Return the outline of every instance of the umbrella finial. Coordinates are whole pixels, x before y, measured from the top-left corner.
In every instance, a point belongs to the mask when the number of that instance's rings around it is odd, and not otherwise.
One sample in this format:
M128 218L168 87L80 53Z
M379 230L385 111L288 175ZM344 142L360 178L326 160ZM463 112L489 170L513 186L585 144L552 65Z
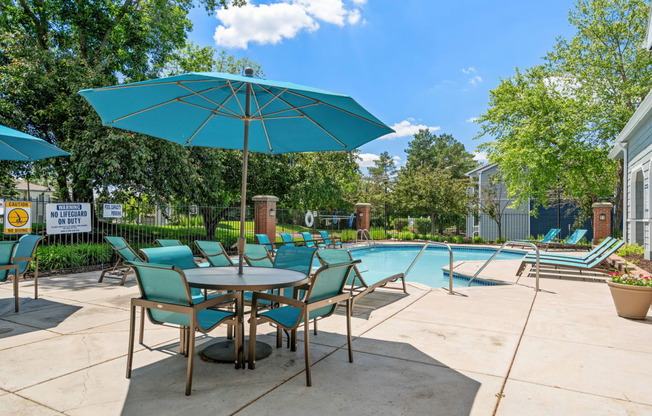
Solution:
M250 67L246 67L244 71L244 75L248 77L253 77L254 73L254 70Z

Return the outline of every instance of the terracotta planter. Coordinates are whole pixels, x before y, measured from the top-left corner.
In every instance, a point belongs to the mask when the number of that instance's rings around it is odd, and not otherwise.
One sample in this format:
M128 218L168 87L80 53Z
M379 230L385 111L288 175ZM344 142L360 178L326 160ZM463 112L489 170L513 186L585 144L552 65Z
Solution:
M633 319L646 319L652 300L652 287L637 286L615 283L611 282L607 282L611 292L618 315L622 317Z

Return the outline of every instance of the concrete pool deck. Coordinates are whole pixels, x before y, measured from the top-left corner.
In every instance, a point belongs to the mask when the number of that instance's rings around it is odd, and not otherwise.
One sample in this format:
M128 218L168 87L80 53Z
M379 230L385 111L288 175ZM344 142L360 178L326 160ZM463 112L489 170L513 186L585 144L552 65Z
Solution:
M125 379L129 299L139 294L132 277L123 288L114 280L97 284L98 271L39 279L40 299L33 300L32 281L20 281L21 311L14 314L11 283L0 285L0 404L3 414L30 415L174 415L182 412L195 415L338 414L373 415L652 415L652 315L642 322L617 317L606 283L542 277L539 292L535 292L533 277L522 277L517 284L487 287L456 288L454 296L441 289L409 284L407 296L398 291L379 290L358 302L353 319L354 364L347 360L345 320L341 312L319 324L319 335L310 337L313 387L306 387L301 340L297 352L275 348L271 357L257 362L256 370L235 370L232 365L195 361L192 396L184 396L186 359L178 353L179 330L146 324L145 345L137 344L131 380ZM480 276L514 282L518 260L491 264ZM225 337L225 329L221 328L198 338L198 351L207 343ZM274 334L271 327L260 326L259 333ZM269 335L260 338L274 344Z

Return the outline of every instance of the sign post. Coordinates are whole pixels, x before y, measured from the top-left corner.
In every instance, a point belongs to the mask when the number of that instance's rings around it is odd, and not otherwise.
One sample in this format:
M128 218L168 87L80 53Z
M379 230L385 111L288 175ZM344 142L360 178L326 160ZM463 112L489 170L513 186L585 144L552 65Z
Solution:
M87 232L91 232L92 228L91 222L91 210L90 203L58 203L56 204L46 204L46 226L48 234L66 234Z
M31 225L32 221L31 214L31 202L21 201L6 201L4 211L5 216L4 229L4 234L31 234Z

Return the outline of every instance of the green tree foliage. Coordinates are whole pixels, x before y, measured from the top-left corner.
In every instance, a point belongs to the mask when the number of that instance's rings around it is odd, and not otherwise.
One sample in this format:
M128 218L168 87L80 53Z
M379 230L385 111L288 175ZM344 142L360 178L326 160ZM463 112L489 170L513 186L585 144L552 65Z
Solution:
M501 174L497 172L488 175L488 182L483 184L479 196L475 196L476 200L474 202L481 212L483 212L496 223L498 230L498 239L502 241L502 224L505 211L510 205L505 200L507 196L506 193L506 188Z
M490 92L489 110L479 118L482 128L479 137L486 136L496 139L479 147L487 151L489 161L498 163L509 185L509 194L518 204L531 197L537 205L547 206L547 187L558 186L565 188L565 197L581 201L584 209L589 211L591 203L601 197L610 197L616 193L616 205L620 211L622 194L622 173L617 162L606 159L616 137L652 86L652 56L641 47L647 25L650 4L643 0L578 0L570 13L569 22L578 30L571 39L559 38L552 52L547 55L543 64L523 71L516 70L516 74L502 81L498 87Z
M414 169L421 166L429 166L435 169L449 169L453 178L463 178L465 173L476 167L477 163L474 159L472 154L467 152L463 144L454 139L452 135L444 133L438 135L433 133L426 129L422 129L416 134L406 150L407 156L407 162L406 167L409 169Z

